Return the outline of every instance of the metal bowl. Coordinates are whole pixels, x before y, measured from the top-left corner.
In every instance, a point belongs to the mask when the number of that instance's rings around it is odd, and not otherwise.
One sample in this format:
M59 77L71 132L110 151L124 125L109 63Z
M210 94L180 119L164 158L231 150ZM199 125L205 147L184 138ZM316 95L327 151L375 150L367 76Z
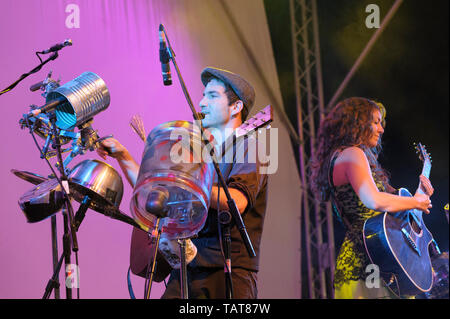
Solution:
M85 196L89 196L92 200L90 208L106 215L111 207L119 208L123 194L123 182L121 177L117 171L111 166L99 160L85 160L74 166L74 167L68 175L71 191L75 200L81 203Z

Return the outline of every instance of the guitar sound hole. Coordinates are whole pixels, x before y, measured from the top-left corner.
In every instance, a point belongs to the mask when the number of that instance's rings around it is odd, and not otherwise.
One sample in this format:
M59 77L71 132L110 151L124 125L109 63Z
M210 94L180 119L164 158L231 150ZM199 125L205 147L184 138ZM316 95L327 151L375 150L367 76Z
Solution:
M412 215L410 213L409 218L409 220L411 227L414 232L418 234L420 233L422 229L421 228L416 222Z

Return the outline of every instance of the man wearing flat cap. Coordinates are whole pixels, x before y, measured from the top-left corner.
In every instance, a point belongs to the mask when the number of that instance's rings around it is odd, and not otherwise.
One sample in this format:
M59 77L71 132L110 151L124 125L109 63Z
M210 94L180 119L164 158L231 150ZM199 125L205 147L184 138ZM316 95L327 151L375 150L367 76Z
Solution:
M239 211L256 254L256 257L250 257L237 228L233 222L231 229L231 264L224 268L223 244L219 235L221 228L217 217L219 211L228 211L227 198L222 188L219 192L217 176L215 176L211 194L210 207L204 227L192 241L197 250L196 257L187 265L188 297L195 299L223 299L230 295L226 293L225 272L231 270L232 286L233 298L238 299L257 298L257 274L259 266L259 249L266 206L267 176L259 173L259 163L248 161L248 139L242 139L230 148L226 142L234 130L244 122L255 101L255 91L247 81L237 74L217 68L207 67L201 72L201 80L205 87L202 98L199 105L203 114L202 125L211 132L222 159L219 163L220 170ZM97 152L102 156L109 155L116 158L132 186L135 184L139 168L126 149L114 139L109 139L102 142L104 149ZM146 233L135 229L133 232L131 248L131 270L135 275L146 276L150 242ZM180 269L172 269L163 298L181 298ZM243 149L245 161L236 160L236 152ZM157 268L164 268L167 264L160 257ZM225 158L233 160L222 160Z

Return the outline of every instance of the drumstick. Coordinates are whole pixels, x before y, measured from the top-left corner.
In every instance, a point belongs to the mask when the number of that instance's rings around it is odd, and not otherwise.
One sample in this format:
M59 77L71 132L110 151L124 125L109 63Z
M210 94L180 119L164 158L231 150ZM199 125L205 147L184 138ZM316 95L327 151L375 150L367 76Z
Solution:
M133 116L130 121L130 125L135 133L145 142L146 142L146 135L144 125L141 116L136 114L136 115Z

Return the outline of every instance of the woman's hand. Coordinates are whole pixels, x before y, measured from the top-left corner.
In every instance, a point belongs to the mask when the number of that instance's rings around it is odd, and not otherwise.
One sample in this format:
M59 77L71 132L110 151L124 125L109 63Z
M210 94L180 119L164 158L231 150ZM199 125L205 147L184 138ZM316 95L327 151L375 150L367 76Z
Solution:
M429 209L432 208L431 201L428 195L419 193L416 193L414 196L417 202L417 206L416 209L420 210L428 214L430 213Z
M419 178L420 181L418 189L416 192L416 193L420 190L429 197L431 197L434 192L434 188L433 188L431 183L429 179L423 175L420 175Z

